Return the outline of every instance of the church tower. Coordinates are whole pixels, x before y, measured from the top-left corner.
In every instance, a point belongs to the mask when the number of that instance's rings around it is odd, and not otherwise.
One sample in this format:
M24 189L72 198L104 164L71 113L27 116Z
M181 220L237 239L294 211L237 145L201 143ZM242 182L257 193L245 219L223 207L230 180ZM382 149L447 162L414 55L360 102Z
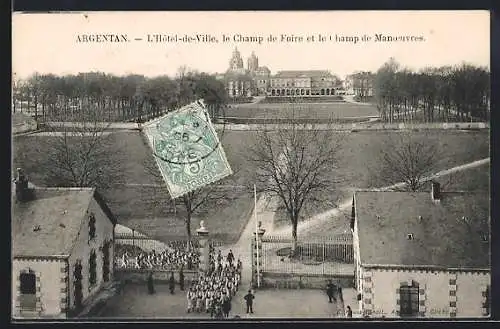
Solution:
M258 59L254 52L252 52L250 57L249 57L247 61L248 69L251 72L255 72L258 68Z
M235 70L240 70L244 68L243 65L243 61L241 57L240 53L236 47L235 48L232 55L229 65L230 70L234 71Z

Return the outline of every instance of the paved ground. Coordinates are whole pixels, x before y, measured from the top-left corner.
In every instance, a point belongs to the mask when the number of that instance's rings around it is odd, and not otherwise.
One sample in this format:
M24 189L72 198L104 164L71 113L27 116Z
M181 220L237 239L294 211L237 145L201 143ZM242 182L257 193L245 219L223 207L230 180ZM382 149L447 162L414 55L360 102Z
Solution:
M343 302L329 303L325 293L319 290L278 290L271 289L255 291L254 314L247 314L242 296L247 292L242 290L233 300L230 317L238 315L242 318L323 318L344 317ZM110 299L100 313L99 318L175 318L179 319L200 318L211 318L206 314L186 313L186 293L177 290L174 295L170 295L167 285L155 285L157 293L153 295L149 295L145 284L129 284L122 290L121 294Z

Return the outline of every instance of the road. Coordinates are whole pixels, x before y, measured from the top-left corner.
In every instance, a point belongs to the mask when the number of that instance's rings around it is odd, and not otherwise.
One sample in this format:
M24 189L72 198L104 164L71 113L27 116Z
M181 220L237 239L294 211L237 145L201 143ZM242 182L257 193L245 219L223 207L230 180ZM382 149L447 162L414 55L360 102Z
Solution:
M337 130L341 131L362 130L390 130L413 129L456 129L460 130L471 129L489 129L491 124L482 122L466 123L462 122L452 123L431 123L411 124L397 123L389 124L376 122L377 118L372 116L364 117L369 121L358 123L332 124L303 124L299 125L298 129L311 130ZM218 129L232 130L237 131L253 131L262 129L264 125L260 124L228 124L224 125L218 124L213 125ZM101 123L109 130L136 130L140 129L140 125L136 123ZM49 122L46 124L54 128L65 127L70 128L79 126L79 123L67 122ZM286 124L269 124L264 126L268 129L285 129L291 126Z

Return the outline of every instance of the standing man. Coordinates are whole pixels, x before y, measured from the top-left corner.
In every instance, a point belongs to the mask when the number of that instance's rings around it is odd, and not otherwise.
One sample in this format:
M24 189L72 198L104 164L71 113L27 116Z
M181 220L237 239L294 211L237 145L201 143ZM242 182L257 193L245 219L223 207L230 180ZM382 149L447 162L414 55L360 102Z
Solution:
M179 274L179 280L180 290L183 291L184 291L184 279L183 266L181 266Z
M169 280L169 289L171 294L174 294L175 285L175 281L173 272L171 272Z
M328 281L326 292L329 299L329 303L331 303L333 302L334 292L334 286L331 281L330 279L329 282Z
M348 318L352 318L352 310L350 306L348 304L346 312L346 317Z
M153 272L150 272L148 276L147 281L148 290L149 294L154 294L155 292L154 287L153 276Z
M248 294L244 296L244 298L246 302L246 306L247 308L246 313L253 313L253 299L255 298L251 291L252 290L248 290Z

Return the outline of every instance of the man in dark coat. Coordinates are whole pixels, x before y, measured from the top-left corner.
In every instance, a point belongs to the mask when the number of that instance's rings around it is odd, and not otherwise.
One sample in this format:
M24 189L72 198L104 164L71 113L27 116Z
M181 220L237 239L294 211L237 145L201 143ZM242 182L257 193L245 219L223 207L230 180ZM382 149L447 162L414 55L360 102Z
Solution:
M179 280L180 290L183 291L184 291L184 278L183 267L181 266L179 274Z
M335 288L331 281L329 281L327 285L327 290L326 288L327 295L329 299L329 303L332 303L333 301Z
M147 285L149 294L154 294L155 292L153 278L153 272L150 272L147 279Z
M350 306L348 304L346 312L346 317L348 318L352 318L352 310Z
M175 281L173 272L171 272L169 280L169 289L171 294L174 294L175 285Z
M248 294L244 296L245 302L246 300L246 305L247 309L246 313L253 313L253 299L255 298L251 291L252 290L248 290Z

